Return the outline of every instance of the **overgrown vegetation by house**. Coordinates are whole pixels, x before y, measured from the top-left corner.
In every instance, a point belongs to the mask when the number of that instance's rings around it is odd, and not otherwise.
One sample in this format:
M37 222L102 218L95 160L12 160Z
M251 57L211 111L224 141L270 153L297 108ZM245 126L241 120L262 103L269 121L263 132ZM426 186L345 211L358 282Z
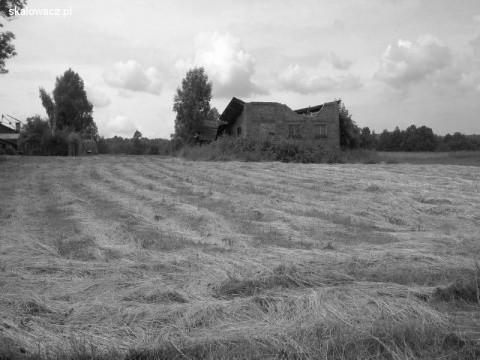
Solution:
M347 150L334 149L325 146L320 142L308 142L300 140L276 138L252 138L230 137L226 136L220 138L216 141L204 146L193 145L185 146L179 151L178 156L193 160L223 161L228 160L257 161L273 161L307 163L377 163L381 161L375 153L376 152L363 149Z

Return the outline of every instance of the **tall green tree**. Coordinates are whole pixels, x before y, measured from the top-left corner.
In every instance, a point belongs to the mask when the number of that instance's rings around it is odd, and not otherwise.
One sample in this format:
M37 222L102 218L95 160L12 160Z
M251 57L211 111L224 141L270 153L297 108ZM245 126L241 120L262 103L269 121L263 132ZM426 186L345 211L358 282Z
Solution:
M92 124L93 120L92 114L93 110L93 105L88 101L86 92L84 88L84 84L79 74L69 68L61 77L57 77L55 87L53 93L53 97L55 104L55 116L56 126L58 130L66 129L80 133L90 125Z
M418 132L418 128L413 124L407 128L404 132L402 131L404 134L404 141L403 146L401 149L397 149L397 150L406 151L417 151L420 140Z
M145 147L141 139L142 138L142 134L140 131L136 130L133 136L132 141L132 153L135 155L141 155L144 153Z
M480 142L476 142L474 138L469 138L465 135L459 132L455 132L453 135L449 134L445 135L442 140L440 144L440 150L445 151L455 151L472 150L476 150L480 148Z
M340 132L340 145L343 150L348 149L354 149L359 147L360 143L360 130L356 123L353 121L352 116L346 107L343 101L339 99L339 110Z
M49 118L52 130L59 131L75 132L79 134L83 139L98 140L98 130L92 116L93 111L93 107L92 103L88 101L83 81L79 75L70 68L61 76L56 78L55 88L52 96L46 92L43 88L40 88L40 98Z
M373 149L376 147L377 139L375 132L376 131L370 131L369 127L365 127L361 129L360 138L360 148L367 149Z
M392 151L391 146L391 135L389 131L385 129L382 133L381 133L376 146L376 150L381 151Z
M9 31L0 32L0 74L4 74L8 73L6 66L5 60L9 59L17 55L15 48L12 42L15 38L15 35ZM22 9L26 4L26 0L0 0L0 16L1 16L9 21L15 18L15 8L18 10ZM4 25L0 23L0 29Z
M390 141L390 151L402 151L405 145L405 132L401 131L397 125L394 130L391 134Z
M212 107L208 115L208 120L216 123L220 122L220 114L216 108L214 107Z
M44 88L41 87L39 90L39 96L42 102L42 106L45 108L48 118L51 131L55 131L55 104L50 94L47 93Z
M172 138L183 144L192 143L194 140L194 135L201 130L204 121L214 117L216 115L211 113L210 102L212 95L212 83L208 81L208 78L203 67L191 69L187 72L186 76L182 81L181 87L178 88L175 96L173 109L176 113L175 126L175 132Z
M96 123L95 123L92 118L92 122L90 123L79 132L79 134L82 139L98 141L99 139L98 129Z
M435 151L438 145L438 141L437 138L430 127L422 126L421 127L417 129L417 135L418 141L417 145L415 149L417 151Z
M376 149L380 151L405 151L409 152L428 151L433 151L437 150L438 140L432 129L425 126L422 126L418 128L414 125L410 125L406 130L400 130L398 125L393 132L388 132L386 129L380 136Z

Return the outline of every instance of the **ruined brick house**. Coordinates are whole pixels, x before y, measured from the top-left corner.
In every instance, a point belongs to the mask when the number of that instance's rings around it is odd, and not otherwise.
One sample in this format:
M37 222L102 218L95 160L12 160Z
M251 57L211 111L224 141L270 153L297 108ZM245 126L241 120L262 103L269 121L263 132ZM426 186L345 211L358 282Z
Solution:
M241 137L272 136L283 138L289 138L313 141L319 141L331 147L340 147L339 101L328 102L321 105L295 110L291 110L288 106L274 102L253 102L247 103L234 97L220 116L220 120L225 123L217 128L217 136L224 134Z

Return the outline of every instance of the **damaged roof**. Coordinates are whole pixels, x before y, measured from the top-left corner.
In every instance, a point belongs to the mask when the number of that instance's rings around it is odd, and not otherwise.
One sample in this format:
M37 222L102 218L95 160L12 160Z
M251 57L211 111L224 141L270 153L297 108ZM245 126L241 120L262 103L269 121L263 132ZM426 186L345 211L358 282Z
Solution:
M242 113L245 103L245 102L235 97L234 96L223 112L220 116L220 121L221 121L228 124L229 125L233 124L238 117Z
M340 100L334 100L336 101L328 102L323 104L305 108L294 110L295 113L300 114L304 114L308 112L317 112L321 110L326 104L340 103Z
M320 111L323 107L325 105L321 104L323 105L319 105L311 107L304 108L296 110L294 110L295 113L300 114L304 114L308 112L316 112Z
M221 121L229 125L233 124L238 117L242 113L245 103L245 102L235 97L234 96L223 112L220 117L220 121ZM308 112L317 112L321 110L326 104L330 104L335 102L339 103L339 100L319 105L304 108L292 111L298 114L304 114Z

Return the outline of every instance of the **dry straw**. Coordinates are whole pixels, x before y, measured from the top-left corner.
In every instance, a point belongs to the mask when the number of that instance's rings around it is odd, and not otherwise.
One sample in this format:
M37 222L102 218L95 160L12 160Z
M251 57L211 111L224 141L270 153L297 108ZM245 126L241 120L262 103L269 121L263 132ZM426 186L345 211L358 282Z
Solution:
M451 351L474 351L480 332L474 322L458 326L478 305L478 263L472 260L472 254L478 253L478 188L473 179L480 178L479 168L439 167L400 165L311 165L272 163L220 163L186 162L177 159L122 157L67 159L36 159L28 158L9 160L0 168L1 190L14 189L0 199L0 312L2 317L0 339L13 351L47 354L136 354L160 358L256 358L261 359L373 358L412 359L424 354L443 356ZM473 300L451 295L467 291L473 283ZM465 306L463 314L448 310L454 304ZM460 341L447 341L446 334L454 333Z

